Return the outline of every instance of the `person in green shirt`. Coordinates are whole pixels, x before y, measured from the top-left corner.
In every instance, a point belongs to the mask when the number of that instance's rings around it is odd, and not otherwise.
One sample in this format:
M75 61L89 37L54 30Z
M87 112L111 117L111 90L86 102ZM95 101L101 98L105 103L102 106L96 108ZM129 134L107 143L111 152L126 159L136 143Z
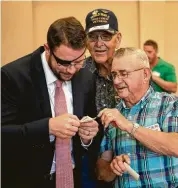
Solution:
M144 50L146 53L148 57L150 65L150 67L152 70L152 85L155 91L162 92L175 93L177 90L177 83L176 78L175 67L171 64L158 57L157 52L158 54L158 43L153 40L147 40L144 44Z

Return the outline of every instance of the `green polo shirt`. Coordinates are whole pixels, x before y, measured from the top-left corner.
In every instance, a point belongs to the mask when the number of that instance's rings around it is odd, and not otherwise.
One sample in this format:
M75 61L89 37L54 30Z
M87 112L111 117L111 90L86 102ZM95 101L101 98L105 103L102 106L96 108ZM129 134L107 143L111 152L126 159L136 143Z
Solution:
M167 62L160 58L159 59L159 60L156 66L152 68L152 72L157 72L159 75L159 77L166 81L173 82L177 83L176 82L176 76L175 67L171 64ZM152 85L155 91L162 92L164 91L167 92L163 89L158 85L154 82L152 82Z

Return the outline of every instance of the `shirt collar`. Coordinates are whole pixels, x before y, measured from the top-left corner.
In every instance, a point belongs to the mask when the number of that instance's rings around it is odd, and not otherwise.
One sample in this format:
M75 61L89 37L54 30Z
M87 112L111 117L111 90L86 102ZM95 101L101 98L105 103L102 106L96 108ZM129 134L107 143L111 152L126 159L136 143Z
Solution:
M48 85L49 85L57 81L55 80L59 80L58 79L54 74L48 64L47 59L46 61L45 51L41 54L41 58L44 71L46 79L47 86ZM71 80L67 81L64 81L63 84L66 85L71 84Z
M46 80L47 85L51 85L50 84L55 82L57 79L57 78L54 74L50 68L46 59L45 52L45 50L41 55L42 63L45 74Z
M109 77L105 78L102 76L101 76L97 67L97 64L94 59L90 56L91 57L88 57L85 63L87 64L84 66L87 66L88 70L93 73L97 75L97 77L99 77L109 81L112 82L112 79Z
M85 61L84 63L86 64L83 66L87 67L90 72L95 73L97 72L96 64L92 57L90 55Z

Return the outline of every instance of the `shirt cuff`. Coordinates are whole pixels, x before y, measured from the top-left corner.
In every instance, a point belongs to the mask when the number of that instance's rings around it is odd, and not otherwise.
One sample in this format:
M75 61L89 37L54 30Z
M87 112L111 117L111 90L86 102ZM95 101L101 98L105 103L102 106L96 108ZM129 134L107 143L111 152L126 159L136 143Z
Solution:
M90 143L86 145L87 144L84 144L81 138L80 136L81 144L84 148L84 149L88 150L88 147L92 144L93 140L92 138L90 142Z

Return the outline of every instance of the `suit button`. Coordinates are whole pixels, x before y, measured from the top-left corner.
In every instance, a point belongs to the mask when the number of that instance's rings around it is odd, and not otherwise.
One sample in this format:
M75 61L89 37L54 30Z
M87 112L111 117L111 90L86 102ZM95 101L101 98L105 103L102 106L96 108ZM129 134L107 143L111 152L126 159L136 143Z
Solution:
M43 145L34 145L31 147L36 148L43 148L45 146Z

